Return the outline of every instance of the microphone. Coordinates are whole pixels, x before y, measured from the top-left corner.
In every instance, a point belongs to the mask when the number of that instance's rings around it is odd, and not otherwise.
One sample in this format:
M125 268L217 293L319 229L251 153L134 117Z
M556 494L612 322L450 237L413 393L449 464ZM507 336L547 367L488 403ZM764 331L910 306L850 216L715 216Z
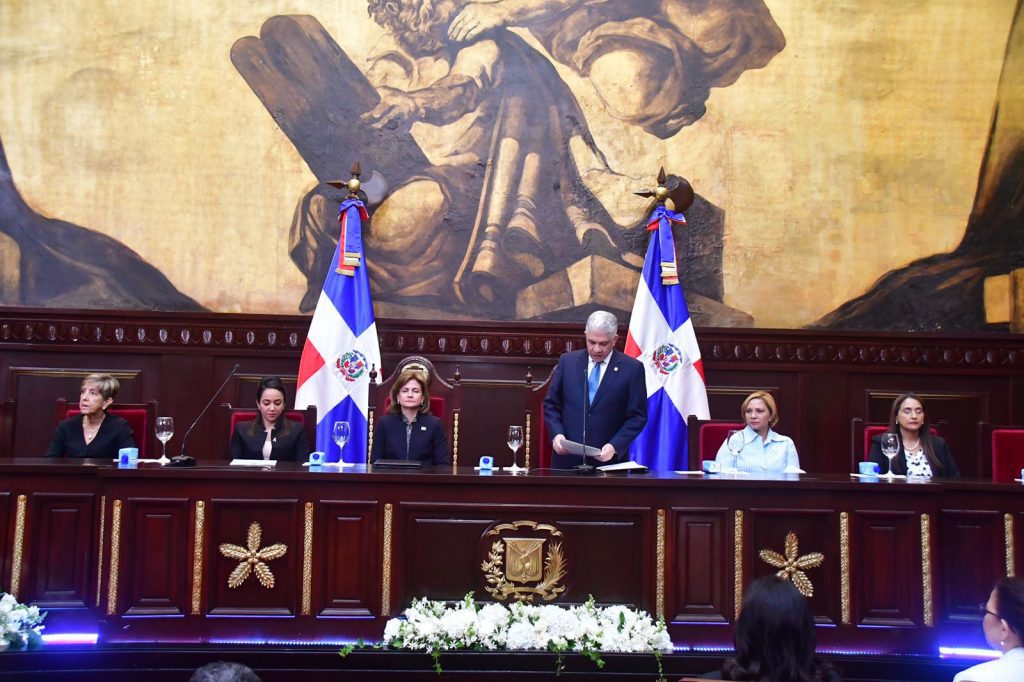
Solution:
M182 444L179 455L172 458L168 466L175 467L182 467L195 466L195 459L186 455L186 447L187 438L198 423L207 412L217 397L223 390L229 381L239 369L240 365L237 362L233 367L224 381L211 397L209 401L188 429L182 439Z
M587 442L586 434L587 428L587 418L590 407L589 402L589 379L588 364L584 368L583 395L583 406L582 451L582 462L574 467L576 474L593 474L596 470L593 466L587 463L587 456L586 452Z

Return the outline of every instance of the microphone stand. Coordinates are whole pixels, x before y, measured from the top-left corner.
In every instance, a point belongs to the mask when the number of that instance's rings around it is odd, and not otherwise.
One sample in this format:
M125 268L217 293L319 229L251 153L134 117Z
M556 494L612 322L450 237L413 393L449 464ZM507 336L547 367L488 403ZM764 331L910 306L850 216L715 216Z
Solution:
M589 375L586 364L584 370L583 395L583 409L582 450L582 462L574 467L575 474L589 475L596 472L595 467L587 463L587 456L586 452L587 444L586 432L588 412L590 408L589 399Z
M166 466L175 467L188 467L195 466L196 460L192 457L186 455L186 446L187 438L198 423L210 408L214 401L237 371L240 366L237 362L229 373L222 384L212 396L209 401L186 432L182 439L182 444L179 455L172 458Z

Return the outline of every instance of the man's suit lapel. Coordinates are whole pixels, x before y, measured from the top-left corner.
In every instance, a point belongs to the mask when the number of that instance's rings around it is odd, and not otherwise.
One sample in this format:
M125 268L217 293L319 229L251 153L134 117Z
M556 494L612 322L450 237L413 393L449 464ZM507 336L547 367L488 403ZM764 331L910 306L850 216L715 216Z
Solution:
M618 375L620 374L619 368L621 357L621 353L615 351L606 362L607 366L605 367L603 376L600 383L593 402L591 403L591 407L599 402L606 393L613 390L613 384L619 379ZM586 364L587 358L585 355L584 361ZM587 365L585 364L585 370Z

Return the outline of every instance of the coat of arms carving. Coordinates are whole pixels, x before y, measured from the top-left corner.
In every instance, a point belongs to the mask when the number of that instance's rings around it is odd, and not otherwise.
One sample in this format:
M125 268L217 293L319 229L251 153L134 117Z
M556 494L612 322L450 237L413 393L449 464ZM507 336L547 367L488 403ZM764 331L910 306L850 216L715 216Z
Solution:
M561 582L568 571L563 549L564 536L555 526L531 521L517 521L493 526L482 537L489 545L486 556L481 566L486 584L485 589L498 601L512 600L531 602L538 596L548 602L564 593L565 587Z

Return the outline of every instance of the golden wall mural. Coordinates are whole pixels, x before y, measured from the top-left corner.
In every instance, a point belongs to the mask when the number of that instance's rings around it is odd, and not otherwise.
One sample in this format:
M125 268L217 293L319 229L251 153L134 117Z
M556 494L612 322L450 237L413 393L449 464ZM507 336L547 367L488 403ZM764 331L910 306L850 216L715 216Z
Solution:
M1001 329L1001 319L984 305L1011 271L1024 266L1020 235L1022 86L1024 62L1018 0L941 0L801 2L797 0L368 0L230 3L189 0L159 7L116 0L100 4L71 0L58 7L42 2L0 3L0 305L309 313L336 243L338 191L325 184L361 161L371 219L365 237L377 316L441 319L578 319L596 305L629 312L646 242L640 222L647 203L631 193L651 186L660 166L690 181L698 196L677 239L685 285L697 325L903 329Z

